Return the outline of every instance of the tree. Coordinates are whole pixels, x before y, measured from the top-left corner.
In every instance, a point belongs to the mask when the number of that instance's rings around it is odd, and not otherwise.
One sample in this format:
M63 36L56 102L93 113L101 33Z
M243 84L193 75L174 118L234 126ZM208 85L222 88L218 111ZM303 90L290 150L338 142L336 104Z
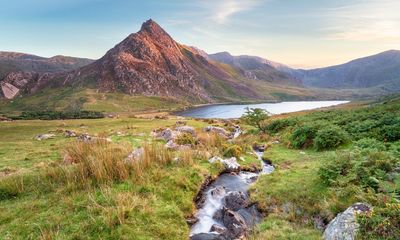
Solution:
M252 126L256 127L261 131L265 132L265 127L263 126L263 122L269 118L269 112L266 111L266 110L259 108L251 108L247 107L246 110L245 114L242 117L246 123Z

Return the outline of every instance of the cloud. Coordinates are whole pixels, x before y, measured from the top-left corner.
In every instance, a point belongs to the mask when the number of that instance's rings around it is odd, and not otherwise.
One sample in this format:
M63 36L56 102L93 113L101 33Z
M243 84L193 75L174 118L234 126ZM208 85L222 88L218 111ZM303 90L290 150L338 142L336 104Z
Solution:
M203 6L209 10L209 14L208 18L214 21L219 24L224 24L228 22L234 15L241 12L248 11L254 8L264 1L260 0L206 0L202 2Z
M397 42L400 41L400 16L398 12L400 11L400 2L396 0L383 0L379 1L364 1L354 4L328 10L327 14L325 16L328 21L327 27L323 29L326 33L325 39L336 40L359 41L379 41L383 43Z

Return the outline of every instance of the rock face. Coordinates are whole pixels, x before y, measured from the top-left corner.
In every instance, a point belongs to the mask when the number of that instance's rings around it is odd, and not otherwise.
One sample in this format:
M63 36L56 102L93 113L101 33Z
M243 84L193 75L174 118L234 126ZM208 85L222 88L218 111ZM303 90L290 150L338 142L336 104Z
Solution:
M354 240L359 226L356 220L356 215L362 212L367 212L371 209L368 205L361 203L356 203L347 209L342 213L340 213L329 223L324 232L323 236L325 240Z
M184 48L176 42L156 23L152 20L148 20L142 26L140 31L130 35L120 43L106 53L102 58L91 64L69 75L65 82L74 85L85 84L88 78L95 79L98 88L103 92L112 92L120 90L129 94L138 94L152 96L190 96L194 98L205 100L209 100L208 96L200 85L198 74L188 60L184 53Z

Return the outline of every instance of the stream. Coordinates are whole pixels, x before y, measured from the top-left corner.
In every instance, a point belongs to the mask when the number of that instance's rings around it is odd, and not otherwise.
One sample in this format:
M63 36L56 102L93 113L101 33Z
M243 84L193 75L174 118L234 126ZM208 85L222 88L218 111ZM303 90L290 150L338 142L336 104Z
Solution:
M190 239L195 240L218 239L234 239L239 238L245 234L252 227L261 220L261 214L254 205L249 205L249 197L247 191L250 185L255 182L260 175L265 174L269 174L274 171L274 167L270 164L266 163L262 159L263 152L255 151L255 153L262 164L262 170L258 173L243 171L236 173L226 173L222 174L213 182L203 190L204 201L195 216L198 220L191 228L190 235Z

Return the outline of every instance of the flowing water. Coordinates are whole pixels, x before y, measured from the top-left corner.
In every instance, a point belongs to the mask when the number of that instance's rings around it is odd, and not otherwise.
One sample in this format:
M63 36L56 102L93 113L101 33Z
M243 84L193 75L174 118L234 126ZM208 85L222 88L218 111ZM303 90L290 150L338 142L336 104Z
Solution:
M245 171L241 171L237 174L225 173L221 175L211 184L205 189L203 193L205 197L204 203L198 211L196 215L198 222L193 225L191 229L191 236L202 233L214 233L211 230L212 225L217 224L223 226L221 222L216 221L213 217L216 212L223 207L224 198L229 192L234 191L238 191L246 193L251 183L255 182L260 174L268 174L275 170L273 166L264 162L261 157L264 153L255 151L255 153L262 164L262 170L258 173L249 172Z
M222 118L220 119L238 118L242 116L245 112L247 107L252 108L261 108L267 111L272 114L277 114L308 110L348 103L348 101L298 101L294 102L267 103L257 104L237 104L215 105L204 106L195 108L189 109L185 111L176 113L176 115L198 118Z

